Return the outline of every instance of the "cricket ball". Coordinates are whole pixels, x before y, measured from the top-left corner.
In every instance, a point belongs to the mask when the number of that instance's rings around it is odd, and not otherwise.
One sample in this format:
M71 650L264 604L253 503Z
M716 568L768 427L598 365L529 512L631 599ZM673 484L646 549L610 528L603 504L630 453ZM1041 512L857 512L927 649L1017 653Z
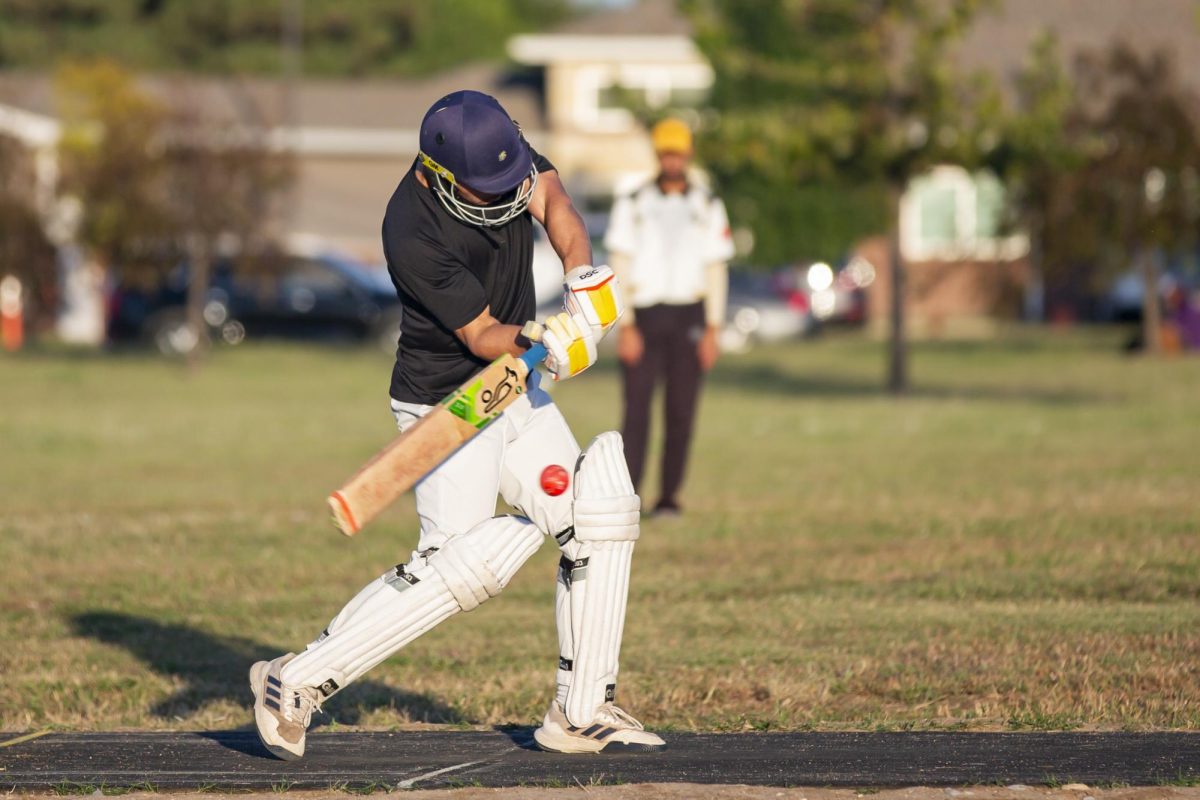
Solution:
M569 475L565 468L557 464L553 464L546 467L542 472L540 478L540 483L541 487L545 493L551 496L557 496L562 494L567 488L569 484Z

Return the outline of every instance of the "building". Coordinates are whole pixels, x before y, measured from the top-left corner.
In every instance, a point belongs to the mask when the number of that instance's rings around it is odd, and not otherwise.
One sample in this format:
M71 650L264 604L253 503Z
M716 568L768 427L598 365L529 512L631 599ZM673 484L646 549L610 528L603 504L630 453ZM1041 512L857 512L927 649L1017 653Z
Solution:
M544 118L543 147L577 194L596 199L598 205L608 206L615 186L628 177L651 172L657 164L645 129L627 108L632 103L650 110L701 106L713 81L713 71L692 41L690 24L676 9L674 0L645 0L638 4L590 15L548 33L515 36L509 43L508 52L517 63L533 69L543 90Z
M386 201L415 156L419 123L431 101L457 88L474 87L497 95L515 117L530 121L534 133L542 127L537 89L506 84L504 75L492 66L471 66L415 81L349 80L305 80L292 85L280 80L254 78L152 77L141 80L144 88L169 106L192 109L202 118L239 124L261 132L266 144L295 153L295 180L279 225L285 234L320 240L370 259L381 258L380 226ZM39 153L39 175L50 193L57 175L54 153L59 134L51 77L40 74L0 73L0 132L15 136Z

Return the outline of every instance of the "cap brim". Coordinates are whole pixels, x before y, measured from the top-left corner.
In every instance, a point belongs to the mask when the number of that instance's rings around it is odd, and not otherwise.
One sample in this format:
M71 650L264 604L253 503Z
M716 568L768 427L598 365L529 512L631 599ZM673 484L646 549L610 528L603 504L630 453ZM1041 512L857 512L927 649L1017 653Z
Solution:
M491 195L502 195L516 189L529 174L532 168L532 157L529 146L522 141L522 149L520 153L510 159L510 163L504 171L485 181L464 181L469 189L478 192Z

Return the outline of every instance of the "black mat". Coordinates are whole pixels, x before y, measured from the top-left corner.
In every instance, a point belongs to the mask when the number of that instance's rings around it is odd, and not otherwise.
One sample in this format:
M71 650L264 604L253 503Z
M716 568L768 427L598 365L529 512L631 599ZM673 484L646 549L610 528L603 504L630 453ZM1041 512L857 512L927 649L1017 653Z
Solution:
M666 734L670 749L658 754L567 756L533 750L530 729L481 732L311 733L305 758L297 763L274 760L261 748L253 732L167 733L52 733L15 742L20 734L0 734L0 789L67 789L144 786L160 789L396 788L471 785L498 787L520 785L567 786L596 783L690 782L694 783L864 787L1067 783L1148 785L1200 781L1200 733L890 733Z

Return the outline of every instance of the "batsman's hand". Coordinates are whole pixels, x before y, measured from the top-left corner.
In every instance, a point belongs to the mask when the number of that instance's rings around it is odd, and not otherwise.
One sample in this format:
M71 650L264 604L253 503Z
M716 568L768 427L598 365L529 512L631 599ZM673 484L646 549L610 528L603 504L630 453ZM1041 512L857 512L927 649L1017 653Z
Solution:
M616 276L612 269L606 265L594 266L575 267L564 275L564 309L573 316L582 316L590 328L594 341L599 341L616 323L624 311Z
M580 314L573 315L563 312L549 317L545 322L540 342L547 348L546 366L554 380L562 380L578 374L596 362L597 358L596 342L587 320Z

